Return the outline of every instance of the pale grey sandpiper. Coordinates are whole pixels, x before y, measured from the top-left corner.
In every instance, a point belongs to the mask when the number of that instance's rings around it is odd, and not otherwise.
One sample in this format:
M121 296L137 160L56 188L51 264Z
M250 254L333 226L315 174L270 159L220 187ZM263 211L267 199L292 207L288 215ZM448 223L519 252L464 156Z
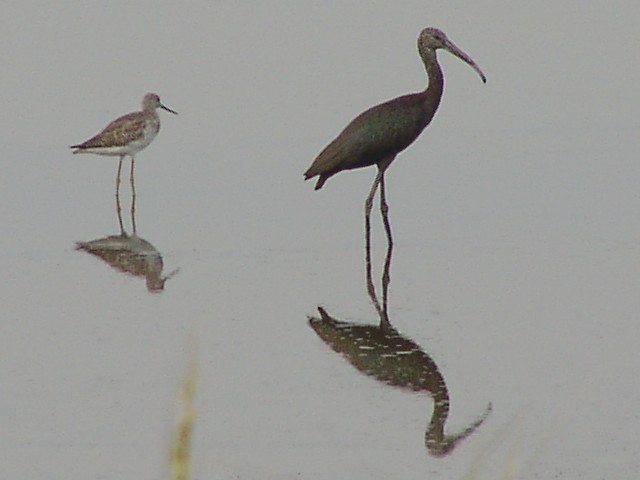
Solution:
M134 155L149 145L157 135L160 128L160 120L156 109L161 108L176 115L178 113L162 104L158 95L154 93L147 93L144 97L142 103L142 110L123 115L110 123L98 134L84 142L70 147L76 150L72 153L90 153L109 156L119 156L119 162L116 180L116 196L119 196L120 177L123 158L128 154L131 158L130 181L133 193L135 196L134 173Z

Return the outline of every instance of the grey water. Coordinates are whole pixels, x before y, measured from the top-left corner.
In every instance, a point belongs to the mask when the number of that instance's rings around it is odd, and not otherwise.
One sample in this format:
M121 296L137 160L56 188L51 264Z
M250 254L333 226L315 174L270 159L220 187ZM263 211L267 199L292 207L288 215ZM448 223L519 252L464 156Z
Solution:
M636 80L640 70L628 47L639 43L637 3L620 1L586 7L578 1L524 5L409 2L381 2L170 3L113 2L102 5L14 3L0 17L2 179L0 183L0 268L2 272L0 339L0 477L39 479L159 478L165 476L177 395L189 359L188 338L197 337L199 370L192 461L193 478L497 479L516 468L512 478L634 479L640 467L637 401L639 397L640 211ZM383 325L367 293L364 263L363 203L376 171L372 168L338 174L317 193L301 176L321 149L357 114L376 103L425 88L426 77L415 46L419 31L428 25L440 28L481 66L489 80L484 86L470 68L447 53L438 53L446 84L441 106L429 128L387 171L387 195L395 239L388 304L390 326ZM136 157L136 206L133 218L127 180L122 182L122 236L114 195L117 158L72 155L68 146L90 137L117 116L138 109L143 93L155 91L179 116L162 114L159 137ZM378 294L386 247L384 231L374 208L373 265Z

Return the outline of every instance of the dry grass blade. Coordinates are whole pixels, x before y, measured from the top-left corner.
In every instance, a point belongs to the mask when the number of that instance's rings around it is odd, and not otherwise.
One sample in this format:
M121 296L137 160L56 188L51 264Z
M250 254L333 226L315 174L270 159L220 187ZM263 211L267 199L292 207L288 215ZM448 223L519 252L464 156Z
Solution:
M179 411L170 450L170 480L188 480L190 476L190 451L191 439L194 426L195 414L194 402L197 378L197 366L195 355L187 372L181 389L179 401Z

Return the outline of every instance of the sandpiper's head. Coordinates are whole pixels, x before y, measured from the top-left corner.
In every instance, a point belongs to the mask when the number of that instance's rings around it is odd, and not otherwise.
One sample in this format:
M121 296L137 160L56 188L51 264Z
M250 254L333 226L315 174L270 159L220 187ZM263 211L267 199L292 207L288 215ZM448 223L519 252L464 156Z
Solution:
M449 40L445 33L436 28L429 27L424 29L423 29L418 38L418 48L421 54L426 53L430 50L432 52L438 49L443 49L458 57L473 68L479 75L484 83L486 83L486 77L477 64L465 53Z
M157 108L161 108L165 110L174 114L177 114L177 112L165 106L161 103L158 95L154 93L147 93L144 97L142 103L142 107L144 111L149 111L149 110L153 111L157 109Z

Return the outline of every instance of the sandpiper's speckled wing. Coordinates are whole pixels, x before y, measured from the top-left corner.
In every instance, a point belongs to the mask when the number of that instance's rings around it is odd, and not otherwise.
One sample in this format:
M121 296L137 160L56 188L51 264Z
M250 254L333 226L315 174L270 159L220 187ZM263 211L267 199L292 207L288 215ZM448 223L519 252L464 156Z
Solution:
M71 146L71 148L77 148L81 150L93 148L125 146L143 137L146 125L145 116L142 112L132 112L116 119L106 126L100 133L80 144Z

